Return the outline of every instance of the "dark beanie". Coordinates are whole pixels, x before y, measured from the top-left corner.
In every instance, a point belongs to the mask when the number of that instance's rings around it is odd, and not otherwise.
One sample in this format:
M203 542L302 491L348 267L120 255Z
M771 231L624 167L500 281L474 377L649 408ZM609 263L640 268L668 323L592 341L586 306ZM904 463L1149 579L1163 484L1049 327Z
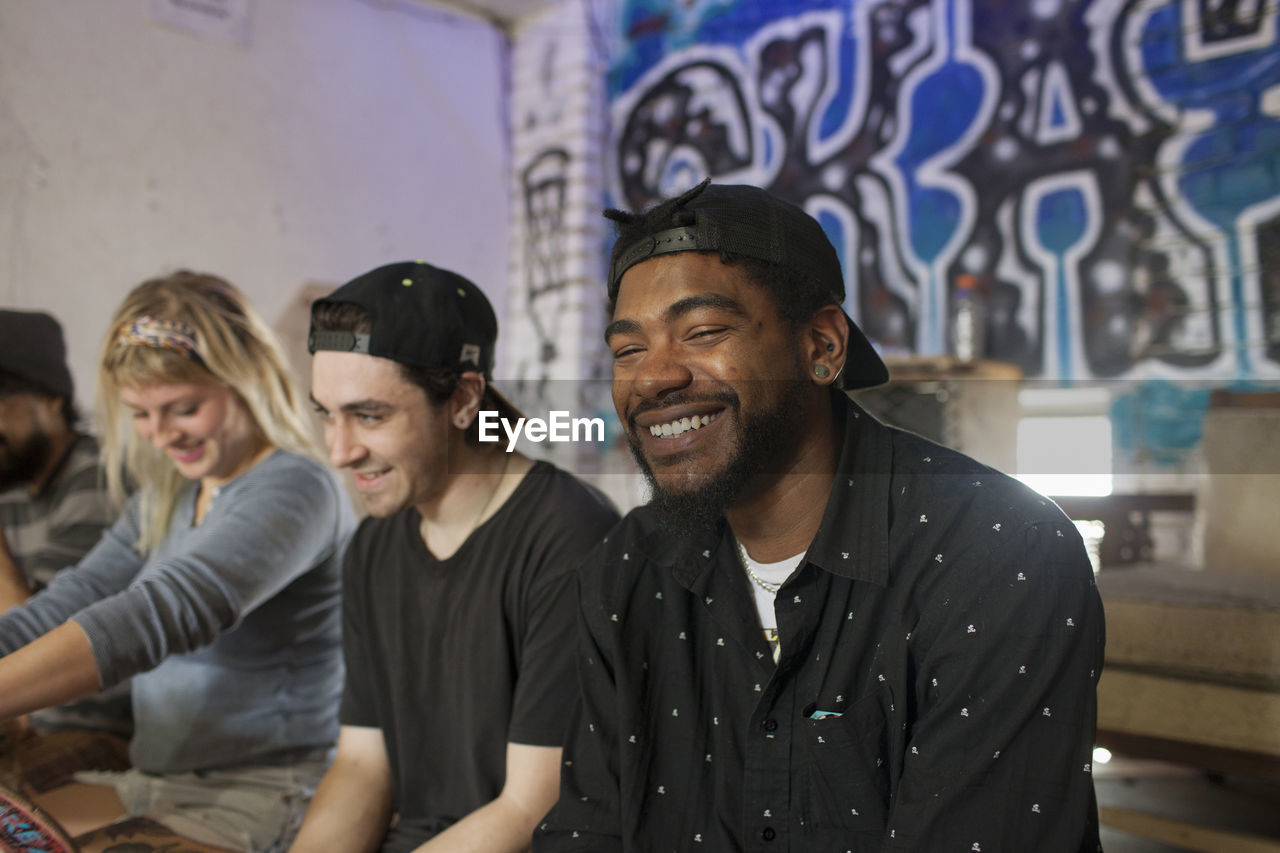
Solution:
M7 384L23 386L22 390L38 391L70 400L74 395L72 378L66 362L66 351L61 326L51 315L39 312L26 312L0 309L0 369Z

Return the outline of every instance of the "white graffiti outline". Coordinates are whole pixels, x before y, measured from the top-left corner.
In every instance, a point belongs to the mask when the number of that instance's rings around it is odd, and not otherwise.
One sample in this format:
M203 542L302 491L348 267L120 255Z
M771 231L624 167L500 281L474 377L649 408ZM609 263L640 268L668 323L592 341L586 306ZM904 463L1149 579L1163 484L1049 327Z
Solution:
M1240 7L1253 4L1253 15L1262 15L1258 32L1252 36L1235 38L1216 43L1204 41L1202 26L1197 14L1197 3L1182 0L1181 16L1182 20L1183 44L1186 59L1191 63L1269 47L1276 40L1276 18L1278 10L1276 0L1240 0ZM1249 14L1242 10L1239 14Z
M1117 2L1092 2L1085 11L1085 21L1090 29L1089 43L1095 62L1093 78L1108 95L1108 115L1123 122L1137 135L1147 132L1151 127L1150 123L1126 97L1118 81L1111 55L1109 44L1116 30L1116 22L1124 8L1124 4Z
M878 236L878 249L882 284L891 293L901 299L911 317L917 315L920 293L898 250L893 224L893 203L883 183L870 175L860 175L855 184L863 202L861 213L873 226Z
M630 88L615 100L610 110L613 127L620 133L626 128L627 121L638 105L662 79L681 67L701 62L721 66L737 81L748 79L749 67L745 64L739 51L733 48L708 45L699 45L669 55L642 75ZM717 177L718 181L729 183L748 183L767 187L776 175L777 163L771 171L763 161L764 153L771 147L778 151L783 134L771 117L760 108L754 86L738 88L746 106L746 115L739 117L747 123L745 130L751 134L751 161L741 169ZM625 199L622 182L623 164L618 162L619 152L616 145L609 147L610 167L608 171L609 189L614 199ZM650 156L650 164L655 158L665 162L665 158Z
M1082 124L1074 93L1067 73L1061 62L1053 61L1047 67L1040 85L1039 100L1039 113L1035 137L1036 141L1043 145L1072 140L1080 136ZM1063 124L1055 126L1052 122L1052 111L1055 103L1059 104L1063 110Z
M816 194L805 199L804 210L820 222L822 214L830 214L841 222L841 231L844 236L843 245L836 245L843 262L846 290L844 306L851 316L858 316L859 294L859 276L855 274L858 268L859 234L858 222L847 203L833 196Z
M944 342L941 302L946 288L945 271L970 235L976 216L976 193L969 182L952 172L951 168L972 150L977 140L989 127L1002 89L999 73L994 63L973 46L971 6L969 0L954 0L955 41L953 48L957 59L977 69L983 80L982 100L977 106L975 119L955 143L921 163L915 178L921 186L945 189L961 201L960 219L947 242L930 265L916 256L910 244L910 226L905 182L895 161L904 148L910 133L910 105L916 89L946 62L946 28L948 0L933 0L934 48L929 59L915 67L902 82L898 95L900 121L889 145L871 157L868 165L888 182L894 199L895 233L900 252L912 269L921 295L917 303L916 352L924 355L943 352ZM930 287L939 292L928 293Z
M1244 340L1238 335L1235 323L1237 308L1232 289L1232 275L1239 275L1244 305L1261 305L1261 287L1252 238L1258 223L1273 211L1278 199L1270 199L1243 209L1237 216L1232 229L1226 229L1207 219L1194 207L1178 185L1184 173L1184 159L1187 149L1217 125L1217 115L1210 109L1180 108L1164 99L1141 71L1141 33L1151 16L1172 4L1167 0L1146 0L1129 20L1125 35L1126 59L1137 90L1142 94L1148 108L1178 130L1158 148L1155 156L1160 185L1170 212L1206 245L1214 260L1214 278L1179 280L1185 291L1198 286L1214 294L1217 304L1217 325L1222 355L1198 371L1183 371L1183 375L1223 376L1225 371L1239 376L1247 365L1253 374L1280 375L1280 367L1264 358L1251 359L1246 352L1252 343L1265 341L1262 311L1243 310ZM1237 241L1238 256L1234 264L1231 257L1231 241ZM1238 45L1252 40L1234 40L1232 52L1245 49ZM1191 301L1208 305L1206 296L1194 295ZM1255 258L1253 266L1245 262L1247 254ZM1269 37L1274 40L1274 13Z
M1180 112L1178 108L1164 100L1151 81L1145 69L1141 55L1142 43L1142 33L1148 21L1157 11L1170 5L1169 0L1144 0L1127 20L1122 38L1122 47L1129 80L1147 108L1165 122L1175 126L1179 124ZM1212 113L1208 113L1210 117L1208 124L1212 125Z
M840 11L822 11L810 12L772 22L763 26L744 43L747 61L757 75L762 69L760 59L766 46L774 40L796 40L805 30L819 28L824 32L827 55L825 65L826 75L816 95L810 99L813 109L803 134L806 143L808 162L821 165L847 147L863 127L870 98L871 59L869 21L870 9L884 0L855 4L849 15L854 44L853 99L842 125L825 139L820 136L822 117L839 92L842 56L840 38L846 14ZM806 118L800 109L795 109L798 118Z
M1103 208L1096 175L1092 170L1082 169L1046 176L1031 183L1024 192L1020 207L1019 234L1024 249L1042 270L1041 301L1042 352L1045 359L1044 374L1068 379L1091 376L1084 357L1080 275L1080 262L1097 243L1103 217ZM1080 191L1085 199L1086 219L1085 232L1066 251L1062 257L1044 247L1039 240L1036 215L1040 201L1052 193L1067 189ZM1067 364L1063 364L1060 355L1063 343L1058 333L1058 319L1064 315L1072 340L1067 343L1069 354ZM1065 279L1067 292L1066 304L1060 304L1056 280L1060 271Z
M1170 335L1169 353L1198 355L1215 353L1219 348L1214 335L1214 319L1207 289L1187 287L1184 283L1193 281L1208 282L1210 273L1206 266L1208 261L1202 246L1187 239L1181 223L1157 201L1154 190L1145 182L1135 188L1133 204L1140 209L1149 210L1153 219L1153 231L1148 244L1158 248L1169 261L1168 276L1179 283L1188 303L1176 328ZM1170 364L1158 357L1166 353L1153 352L1154 357L1139 360L1125 373L1124 377L1135 377L1172 379L1215 375L1209 369ZM1138 293L1145 295L1146 287L1138 287ZM1147 347L1147 342L1139 340L1139 346Z

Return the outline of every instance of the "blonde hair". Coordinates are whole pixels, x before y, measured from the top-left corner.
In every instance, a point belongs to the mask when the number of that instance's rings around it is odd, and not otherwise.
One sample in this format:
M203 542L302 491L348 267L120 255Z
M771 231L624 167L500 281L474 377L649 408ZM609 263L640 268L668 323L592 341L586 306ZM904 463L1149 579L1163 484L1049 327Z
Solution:
M97 409L102 433L102 461L110 494L119 506L124 503L126 475L140 489L140 535L135 547L145 555L168 534L183 479L170 459L135 434L119 394L121 387L139 387L157 384L222 383L242 400L268 443L285 450L318 457L318 449L302 403L274 333L233 285L216 276L182 270L161 278L147 280L133 289L113 316L106 335L99 364ZM145 325L170 329L167 339L145 341L131 331L142 319Z

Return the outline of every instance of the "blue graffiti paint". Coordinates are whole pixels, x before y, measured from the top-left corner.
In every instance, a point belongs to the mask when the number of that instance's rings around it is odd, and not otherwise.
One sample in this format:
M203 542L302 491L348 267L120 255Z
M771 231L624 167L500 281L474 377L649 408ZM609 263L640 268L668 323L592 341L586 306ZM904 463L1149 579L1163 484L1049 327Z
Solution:
M1058 316L1049 319L1057 324L1057 339L1060 376L1065 380L1072 379L1071 356L1073 331L1070 326L1068 311L1061 309L1070 304L1071 299L1068 281L1067 255L1086 234L1089 214L1083 193L1076 189L1062 189L1044 195L1039 201L1035 215L1037 235L1042 245L1057 256L1056 272L1054 285L1057 291Z
M1203 428L1203 419L1209 407L1210 390L1185 387L1169 381L1149 381L1140 383L1130 392L1117 396L1110 407L1110 415L1113 427L1113 441L1117 450L1130 454L1141 453L1157 467L1175 467L1183 463L1188 453L1200 444Z
M610 96L617 96L629 89L650 68L657 64L663 57L695 45L741 46L766 23L817 10L837 10L849 14L854 2L861 4L864 0L624 0L618 16L623 28L624 53L611 58L609 84ZM832 104L831 110L838 113L840 106ZM838 119L832 118L833 125L838 125Z
M976 274L1003 308L993 312L995 356L1018 362L1028 374L1118 376L1157 358L1171 369L1223 369L1217 354L1232 346L1242 373L1257 369L1247 356L1256 325L1258 276L1251 229L1280 217L1280 123L1275 119L1280 50L1264 21L1249 20L1250 8L1275 16L1275 0L1236 4L1178 0L1117 4L1112 0L1020 5L992 0L624 0L620 54L611 59L609 91L619 109L619 188L632 206L656 200L659 187L704 165L708 173L759 181L798 204L822 198L821 222L842 249L852 292L862 293L860 323L901 347L939 351L950 281L958 274ZM714 87L682 84L681 68L716 69ZM679 104L672 121L656 119L655 104ZM1280 375L1280 356L1263 354L1266 375ZM740 123L751 145L725 147L726 138L741 138ZM1152 334L1149 351L1140 349L1144 328ZM1031 214L1018 206L1033 198Z
M909 75L904 88L908 99L900 113L907 122L899 153L892 159L907 193L905 201L911 250L927 269L921 300L921 328L916 338L920 351L931 353L942 352L945 333L941 300L947 284L939 269L939 262L956 237L965 215L965 201L955 187L961 181L949 170L955 158L954 150L972 131L982 114L988 90L983 77L967 54L965 28L968 24L957 17L968 12L968 2L939 0L932 7L941 24L935 30L934 58L926 62L923 76Z
M1240 235L1241 216L1249 209L1280 196L1280 123L1263 113L1260 94L1280 83L1280 48L1276 43L1196 60L1187 56L1187 40L1179 4L1170 4L1151 14L1141 35L1141 54L1152 86L1165 102L1184 111L1203 110L1215 114L1213 124L1182 150L1177 185L1190 209L1224 234L1226 245L1231 304L1231 321L1240 375L1248 378L1254 371L1246 317L1251 308L1247 281L1255 278L1258 272L1245 269ZM1261 14L1274 14L1261 2Z
M854 70L856 66L855 52L866 47L858 45L852 36L849 27L843 27L839 42L838 57L848 57L849 61L839 62L834 56L831 61L836 62L839 84L832 100L822 115L818 130L822 138L830 137L839 131L850 118L850 111L856 100L855 96L856 82L854 78Z

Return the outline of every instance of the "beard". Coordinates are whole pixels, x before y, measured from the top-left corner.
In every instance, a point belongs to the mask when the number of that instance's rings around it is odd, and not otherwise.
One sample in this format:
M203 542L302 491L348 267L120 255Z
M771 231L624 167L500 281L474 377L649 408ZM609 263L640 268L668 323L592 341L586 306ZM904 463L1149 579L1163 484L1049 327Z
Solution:
M7 489L32 482L44 467L48 460L51 450L51 441L48 434L37 429L19 444L14 445L6 438L0 435L0 489Z
M649 485L651 496L649 504L657 513L663 525L678 537L686 537L712 530L719 524L725 513L746 491L754 477L765 475L787 457L797 434L795 418L805 391L802 381L785 381L776 402L768 408L743 416L739 397L731 389L711 396L666 399L664 405L675 406L688 402L713 400L726 406L721 418L731 413L740 426L740 434L728 460L719 469L705 473L699 481L680 487L662 486L630 430L627 437L630 449Z

